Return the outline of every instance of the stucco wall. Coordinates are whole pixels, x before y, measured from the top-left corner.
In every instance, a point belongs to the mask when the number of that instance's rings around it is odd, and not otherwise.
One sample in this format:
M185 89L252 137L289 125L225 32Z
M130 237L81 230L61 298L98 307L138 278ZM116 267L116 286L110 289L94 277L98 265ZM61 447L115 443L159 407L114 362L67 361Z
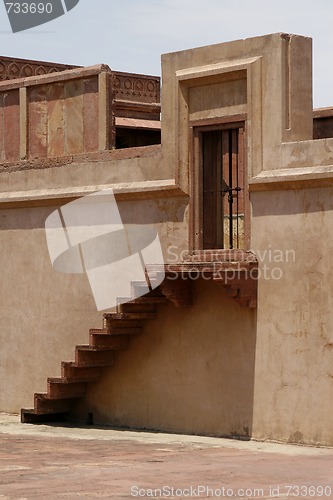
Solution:
M53 272L47 249L44 226L45 219L54 208L49 207L0 210L0 247L1 251L0 268L1 283L0 292L0 339L1 344L0 357L0 410L10 412L19 412L22 407L32 406L34 392L46 391L46 377L60 376L60 361L73 359L75 344L88 341L88 329L90 325L100 326L101 320L97 313L87 278L83 275L67 275Z
M226 295L223 286L211 281L198 280L193 282L195 299L193 307L177 309L173 304L159 305L157 319L147 322L142 334L131 341L129 349L118 354L114 366L106 371L100 382L91 386L87 396L86 404L81 406L80 416L84 419L89 411L94 413L94 422L107 422L114 425L192 433L220 435L251 435L252 422L255 343L255 311L241 307Z
M333 411L333 319L332 311L333 299L332 260L333 236L333 188L315 189L252 193L251 198L253 210L252 227L252 246L261 260L260 267L262 276L259 282L259 303L257 321L257 344L253 434L254 438L333 445L332 415Z
M0 290L0 339L1 343L0 358L0 411L17 412L23 407L30 407L33 402L33 393L45 391L47 377L60 376L61 361L70 361L74 359L75 344L88 343L89 328L102 328L102 313L97 311L87 276L79 274L62 274L53 270L48 252L45 233L45 220L56 207L42 207L10 208L0 210L0 247L1 251L0 268L1 283ZM184 198L179 197L174 200L170 199L125 201L119 203L119 209L124 223L149 224L154 226L159 234L166 260L168 260L168 249L172 244L173 252L180 253L186 240L186 225L184 221L186 204Z

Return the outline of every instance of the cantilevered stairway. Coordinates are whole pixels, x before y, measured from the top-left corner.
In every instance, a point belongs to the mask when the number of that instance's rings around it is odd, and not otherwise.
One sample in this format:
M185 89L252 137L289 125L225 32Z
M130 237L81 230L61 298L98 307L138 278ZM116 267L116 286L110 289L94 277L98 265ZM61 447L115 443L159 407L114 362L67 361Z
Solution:
M75 360L71 362L61 362L61 378L47 378L47 394L38 393L34 394L34 409L21 409L21 421L25 423L34 423L65 420L76 400L84 397L89 383L98 381L104 368L112 366L116 351L127 349L129 345L131 337L141 334L145 322L156 318L156 305L168 301L159 288L142 297L137 297L140 287L147 283L134 282L132 286L133 296L129 298L118 298L117 312L104 314L103 329L91 329L89 333L89 345L76 345L75 350Z
M188 256L187 262L165 266L165 279L161 285L144 296L141 296L142 285L146 287L146 282L132 282L132 297L119 298L116 312L104 314L103 328L89 330L89 345L76 345L75 350L75 361L61 363L61 376L57 378L48 378L47 383L47 393L35 393L34 398L34 409L21 409L21 422L26 423L37 423L67 420L77 401L85 396L88 384L98 381L104 369L112 366L117 351L127 349L133 336L141 334L146 322L156 318L158 305L169 301L178 307L187 307L192 305L192 288L193 280L199 278L201 273L206 279L210 276L213 281L220 283L226 288L227 294L238 302L241 307L256 308L257 280L257 272L258 262L251 253L228 254L207 253L203 256L197 253ZM157 268L153 270L157 273L161 270Z

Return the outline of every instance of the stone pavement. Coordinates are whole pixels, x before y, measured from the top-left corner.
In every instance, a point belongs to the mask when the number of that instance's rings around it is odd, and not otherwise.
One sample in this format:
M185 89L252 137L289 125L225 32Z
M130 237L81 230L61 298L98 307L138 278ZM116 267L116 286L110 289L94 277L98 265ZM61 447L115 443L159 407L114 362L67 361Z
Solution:
M112 499L151 498L157 499L170 498L233 498L237 499L274 498L294 498L305 499L333 498L333 449L315 448L253 442L245 442L205 437L113 430L109 428L20 424L18 415L0 414L0 500L19 499Z

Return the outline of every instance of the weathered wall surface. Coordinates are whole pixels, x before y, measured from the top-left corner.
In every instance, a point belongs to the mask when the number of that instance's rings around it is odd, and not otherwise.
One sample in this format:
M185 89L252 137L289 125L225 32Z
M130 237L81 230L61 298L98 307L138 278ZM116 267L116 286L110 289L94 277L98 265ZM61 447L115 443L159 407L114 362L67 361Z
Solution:
M19 412L22 407L31 406L34 392L45 392L47 376L60 376L60 361L73 359L75 343L87 342L89 325L100 327L101 319L95 308L88 281L85 275L65 275L53 271L47 249L44 226L45 218L55 209L49 206L39 208L0 210L0 247L1 251L0 268L1 281L0 294L0 340L1 344L0 359L0 411Z
M236 79L232 81L227 81L219 83L213 83L196 87L189 88L189 116L191 121L231 116L239 114L243 114L247 112L247 82L245 73L244 78Z
M98 112L98 77L94 76L89 78L32 87L29 91L29 158L41 158L62 156L98 150Z
M74 188L81 188L112 185L116 191L118 184L129 185L141 182L143 187L151 181L158 181L166 178L164 164L162 160L160 145L147 147L117 151L110 151L88 155L79 155L74 158L70 156L36 162L21 162L9 167L0 165L0 184L1 194L10 193L35 191L36 197L38 192L46 194L52 190L58 189L60 194L64 195Z
M81 407L80 415L84 420L88 412L93 412L95 422L106 422L115 425L164 430L179 432L220 435L251 435L252 426L255 340L255 311L242 308L227 296L222 286L211 281L193 281L195 299L193 307L176 309L174 304L159 306L157 319L146 323L143 334L132 340L129 350L119 353L113 367L107 371L99 383L90 388L85 405Z
M45 233L45 220L56 207L44 206L43 207L7 208L0 210L0 247L1 251L0 268L1 281L0 294L0 340L1 344L0 359L0 411L19 412L22 407L31 407L34 392L45 392L47 377L60 376L61 361L69 361L74 360L75 345L88 343L89 328L102 328L102 313L97 311L86 274L62 274L53 270L48 252ZM184 222L186 202L182 197L171 199L119 201L119 209L124 223L149 224L159 232L166 261L168 258L167 249L172 245L178 253L185 248L186 234L186 226Z
M251 194L253 211L252 228L252 247L260 258L259 305L257 316L257 340L253 435L256 439L268 439L304 443L333 445L332 415L333 411L333 329L332 304L333 290L331 250L333 246L333 188L323 188L256 193Z
M21 159L39 159L50 158L108 149L112 139L112 115L106 117L109 111L109 105L114 95L109 91L111 74L96 67L92 71L80 70L72 70L65 72L67 77L62 80L59 74L17 79L12 82L0 82L0 137L1 161L12 163ZM101 135L104 135L103 141L108 143L102 147Z

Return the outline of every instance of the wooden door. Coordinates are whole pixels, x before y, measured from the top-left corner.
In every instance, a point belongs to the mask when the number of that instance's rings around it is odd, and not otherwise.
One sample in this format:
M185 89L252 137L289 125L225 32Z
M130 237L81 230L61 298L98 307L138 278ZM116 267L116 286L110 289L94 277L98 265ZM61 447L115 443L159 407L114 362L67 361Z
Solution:
M244 224L245 218L244 187L244 126L235 128L225 128L218 130L209 130L201 132L201 180L202 192L201 203L202 249L221 249L244 248L245 244L245 229Z

